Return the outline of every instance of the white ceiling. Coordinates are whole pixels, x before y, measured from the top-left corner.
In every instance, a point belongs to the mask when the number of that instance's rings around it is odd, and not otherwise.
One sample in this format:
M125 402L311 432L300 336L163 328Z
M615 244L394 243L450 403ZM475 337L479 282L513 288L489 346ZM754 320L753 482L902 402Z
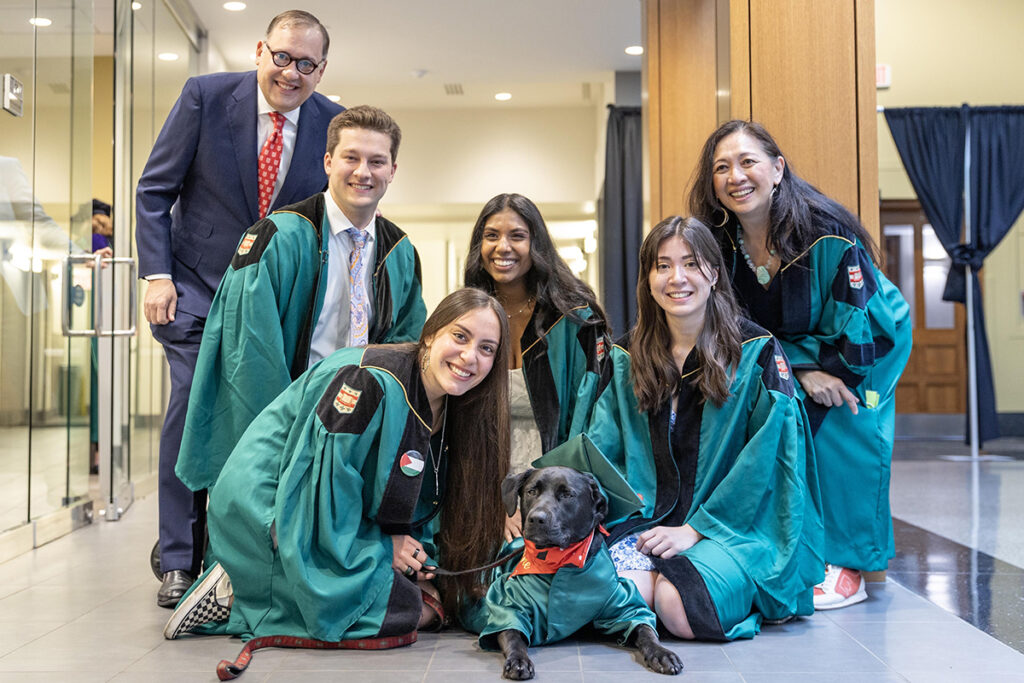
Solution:
M588 102L588 84L608 82L614 70L639 71L642 58L624 54L624 47L641 43L641 0L373 0L361 3L333 0L306 0L297 6L315 14L327 27L332 38L328 64L319 92L340 95L344 104L370 103L386 106L427 107L581 105ZM278 2L252 0L243 12L224 11L221 0L192 0L197 15L209 33L209 40L233 71L253 68L250 57L273 15L285 8ZM514 99L503 105L492 100L496 91L511 91ZM446 95L444 85L462 84L463 96ZM420 70L427 72L419 78L413 74Z

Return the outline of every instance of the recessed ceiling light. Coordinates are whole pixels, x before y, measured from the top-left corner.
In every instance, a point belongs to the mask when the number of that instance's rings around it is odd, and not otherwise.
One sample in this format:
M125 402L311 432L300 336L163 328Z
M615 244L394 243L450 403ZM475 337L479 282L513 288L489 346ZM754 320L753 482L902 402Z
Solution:
M632 56L638 56L643 54L644 50L643 46L637 45L625 47L625 53Z
M142 7L142 3L138 2L132 2L131 5L132 10L137 11L141 9Z
M168 52L158 53L158 59L162 61L168 61L166 62L176 61L179 59L179 55L176 53Z
M326 98L333 102L339 102L341 99L341 97L337 95L327 95Z
M255 61L257 58L257 54L255 53L250 53L249 58L251 61Z
M52 24L52 20L48 18L42 17L34 17L29 19L29 23L37 27L47 27Z
M242 2L227 2L223 4L223 9L230 11L241 11L247 8L246 3Z
M509 101L512 97L511 93L505 92L499 92L494 95L494 99L498 101Z

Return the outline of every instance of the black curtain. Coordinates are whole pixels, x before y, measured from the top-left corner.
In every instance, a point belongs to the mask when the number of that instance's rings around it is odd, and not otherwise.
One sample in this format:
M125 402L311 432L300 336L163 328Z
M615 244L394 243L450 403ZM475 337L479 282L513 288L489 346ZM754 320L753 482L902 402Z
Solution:
M952 262L943 299L966 303L965 266L970 265L973 279L973 302L976 358L979 437L981 441L999 436L992 369L977 271L982 267L984 260L1006 234L1024 208L1024 166L1020 161L1024 152L1024 107L971 107L964 105L959 108L924 108L886 109L885 115L899 153L923 208ZM961 222L963 214L964 142L970 130L971 241L961 244Z
M642 180L642 132L640 107L617 107L609 104L606 147L605 177L598 209L599 235L599 250L601 261L602 301L615 335L623 335L629 330L636 318L636 289L639 248L642 236L643 205Z

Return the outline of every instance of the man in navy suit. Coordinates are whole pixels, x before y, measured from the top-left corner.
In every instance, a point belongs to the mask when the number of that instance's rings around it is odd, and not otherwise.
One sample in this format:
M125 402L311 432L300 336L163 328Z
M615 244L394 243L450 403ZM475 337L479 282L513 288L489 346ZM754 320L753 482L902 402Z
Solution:
M148 281L143 307L154 337L163 345L170 368L171 392L160 441L159 485L161 586L156 600L160 606L173 607L195 579L201 567L205 533L205 492L192 493L174 474L191 384L205 321L214 294L244 231L274 208L299 201L324 189L327 180L322 161L328 123L342 108L314 92L326 66L329 38L326 28L310 13L292 9L272 19L264 39L256 44L256 72L212 74L189 79L158 136L137 188L137 240L140 276Z

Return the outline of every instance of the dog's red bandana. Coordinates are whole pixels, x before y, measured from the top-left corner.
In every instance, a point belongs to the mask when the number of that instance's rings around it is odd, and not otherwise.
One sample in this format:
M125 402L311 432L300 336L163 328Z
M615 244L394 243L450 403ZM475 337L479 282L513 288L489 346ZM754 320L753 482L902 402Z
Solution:
M555 574L561 567L570 566L583 567L589 552L596 531L600 530L605 536L609 533L600 525L584 539L563 549L554 547L538 549L532 541L526 540L523 556L510 576L530 574Z

